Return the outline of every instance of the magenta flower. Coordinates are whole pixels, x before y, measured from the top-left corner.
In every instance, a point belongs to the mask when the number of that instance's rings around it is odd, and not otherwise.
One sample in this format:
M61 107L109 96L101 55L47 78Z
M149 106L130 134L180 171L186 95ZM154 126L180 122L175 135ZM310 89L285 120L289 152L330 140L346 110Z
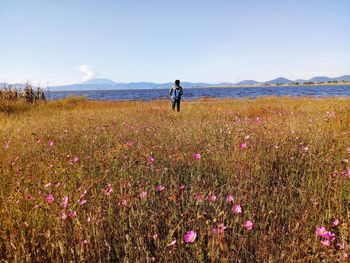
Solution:
M193 158L197 160L201 159L201 154L199 153L194 153L193 156Z
M172 246L176 245L176 239L174 239L166 246Z
M75 210L74 210L69 213L69 217L71 217L72 218L77 216L77 214Z
M54 142L51 140L48 141L48 146L51 147L53 146Z
M127 147L129 148L133 146L134 142L135 141L128 141L126 144Z
M338 219L335 219L332 224L333 228L334 227L338 226L340 222L339 221Z
M179 190L184 190L185 189L185 185L183 184L182 183L179 187Z
M185 234L184 239L185 243L192 243L196 240L197 234L195 231L189 231Z
M317 227L316 230L316 235L320 237L324 237L323 236L327 231L325 227Z
M309 151L309 147L307 146L303 146L302 149L303 152L306 153Z
M204 201L202 200L204 199L202 194L200 193L195 193L194 195L194 199L198 202Z
M213 231L213 233L220 234L224 233L224 230L228 227L225 227L223 223L221 224L220 225L219 223L218 228L214 228Z
M240 149L244 149L247 148L247 143L241 143L239 147Z
M63 203L62 204L63 208L66 208L68 205L68 196L65 196L63 199Z
M150 155L147 159L149 163L153 163L155 160L155 158L151 156Z
M234 201L234 197L232 195L228 195L226 198L226 202L228 202L229 203Z
M161 192L165 190L165 186L163 185L157 185L156 187L156 191L159 192Z
M46 197L46 201L49 203L52 203L54 200L54 196L52 194L48 194Z
M215 202L217 198L215 195L209 195L208 197L207 195L207 200L210 202Z
M141 200L146 199L148 194L147 191L142 191L139 195L139 197Z
M326 239L327 240L321 240L320 243L324 246L330 246L330 241Z
M33 198L33 196L29 194L28 193L25 197L26 200L32 200Z
M74 156L71 162L73 163L77 163L79 160L80 159L76 156Z
M68 216L64 210L61 215L61 219L64 220L65 220L69 217Z
M85 199L83 199L79 201L80 206L81 205L85 205L83 204L87 203L87 200Z
M246 222L245 220L244 227L247 228L245 229L249 231L252 230L254 225L252 221L251 220L247 220Z
M158 238L158 234L153 234L152 236L153 240L157 240Z
M231 210L233 214L238 214L242 213L242 209L240 205L239 204L235 204L232 208Z
M4 148L5 150L9 148L10 146L10 141L6 141L4 144Z
M334 240L335 239L335 235L330 231L329 231L324 227L317 227L316 230L316 234L320 237L324 238L330 241Z
M326 231L323 236L325 238L331 241L335 239L336 238L335 234L334 234L330 231Z
M128 205L126 204L128 204L126 199L122 199L119 203L120 206L124 206L124 207Z
M113 192L113 190L110 184L108 184L106 188L104 189L104 193L107 197L108 196Z

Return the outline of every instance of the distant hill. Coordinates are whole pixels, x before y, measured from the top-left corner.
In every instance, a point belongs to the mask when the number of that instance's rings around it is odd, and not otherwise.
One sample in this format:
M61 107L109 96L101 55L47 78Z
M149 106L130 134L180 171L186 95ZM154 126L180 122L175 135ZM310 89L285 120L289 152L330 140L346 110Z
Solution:
M113 81L108 79L99 78L95 78L97 79L91 79L81 83L81 84L86 85L113 85L117 84Z
M237 85L255 85L260 83L260 82L253 80L245 80L235 83Z
M290 84L294 82L294 81L281 77L274 79L263 83L267 84Z
M350 75L343 75L345 76L335 77L337 78L332 78L332 80L339 81L350 81Z
M325 82L330 81L333 79L325 76L316 76L318 77L314 77L309 80L311 82Z

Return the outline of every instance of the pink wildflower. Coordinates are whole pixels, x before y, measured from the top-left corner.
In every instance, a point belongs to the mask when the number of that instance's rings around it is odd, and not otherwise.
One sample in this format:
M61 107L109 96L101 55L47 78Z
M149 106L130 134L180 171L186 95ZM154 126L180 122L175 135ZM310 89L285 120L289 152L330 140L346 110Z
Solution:
M108 184L104 191L104 193L107 197L108 196L113 192L113 190L110 184Z
M71 163L77 163L79 160L80 159L76 156L75 155L71 161Z
M217 234L221 234L225 232L223 231L228 227L225 227L223 223L221 224L220 225L219 223L218 228L214 228L213 231L213 232Z
M68 196L65 196L63 199L62 207L65 208L68 206Z
M26 201L27 200L32 200L33 199L32 195L28 194L25 196Z
M185 185L183 184L182 183L179 187L179 190L184 190L185 189Z
M166 246L172 246L176 245L176 239L174 239Z
M134 142L135 141L128 141L126 144L127 147L129 148L133 146Z
M55 187L59 187L61 184L62 183L58 182L55 184Z
M204 201L203 200L203 195L200 193L195 193L194 195L194 199L198 202Z
M326 228L324 227L317 227L316 230L316 235L320 237L323 237L324 233L327 232Z
M258 124L258 126L261 122L260 118L258 116L256 119L256 124Z
M303 146L302 149L303 152L306 153L309 151L309 147L307 146Z
M83 199L79 201L80 206L81 205L85 205L83 204L87 203L87 200L85 199Z
M75 210L74 210L69 213L69 217L71 217L72 218L77 216L77 214Z
M244 149L247 148L247 143L241 143L239 147L240 149Z
M157 240L158 238L158 234L153 234L152 236L153 240Z
M155 158L151 156L150 155L147 159L148 161L148 163L153 163L155 160Z
M226 202L228 202L229 203L234 201L234 197L232 195L228 195L226 198Z
M163 185L157 185L156 187L156 191L159 192L161 192L165 190L165 186Z
M195 231L189 231L185 234L184 239L185 243L192 243L196 240L197 234Z
M46 201L49 203L53 202L54 200L54 196L52 194L48 194L46 197Z
M4 148L5 150L9 148L10 146L10 141L6 141L4 144Z
M320 243L325 246L330 246L330 241L326 239L327 240L321 240Z
M64 220L65 220L69 217L68 216L64 210L61 215L61 219Z
M197 160L201 159L201 154L199 153L194 153L193 156L193 158Z
M334 227L338 226L340 222L339 221L338 219L335 219L332 224L333 228Z
M242 209L240 205L238 204L237 204L233 206L231 210L233 214L238 214L242 213Z
M215 202L217 198L215 195L209 195L208 197L207 195L207 200L210 202Z
M53 146L54 142L51 140L48 141L48 146L51 147Z
M349 146L346 150L347 153L350 154L350 148Z
M146 199L148 194L147 191L142 191L139 195L139 197L141 200Z
M46 188L50 187L52 184L50 182L46 184L45 187Z
M244 227L247 228L245 229L249 231L252 230L254 225L252 221L251 220L247 220L246 222L245 220Z
M124 206L124 207L128 205L126 204L128 204L126 199L122 199L119 203L120 206Z

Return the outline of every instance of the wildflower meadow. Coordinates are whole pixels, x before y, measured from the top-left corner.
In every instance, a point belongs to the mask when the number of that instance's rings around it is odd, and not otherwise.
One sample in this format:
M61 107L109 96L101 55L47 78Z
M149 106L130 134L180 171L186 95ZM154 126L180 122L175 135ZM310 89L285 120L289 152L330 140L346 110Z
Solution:
M20 101L0 101L0 262L321 262L348 262L350 249L350 98L271 98L222 100L204 99L183 102L180 114L173 112L169 101L149 101L106 102L90 101L83 98L71 98L59 101L41 101L30 104Z

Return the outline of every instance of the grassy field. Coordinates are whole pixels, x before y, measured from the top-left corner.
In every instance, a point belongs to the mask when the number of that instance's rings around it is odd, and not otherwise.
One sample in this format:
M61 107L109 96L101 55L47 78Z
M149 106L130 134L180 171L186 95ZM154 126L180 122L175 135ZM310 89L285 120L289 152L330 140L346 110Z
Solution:
M77 98L29 105L20 102L0 103L0 262L270 262L326 262L347 261L350 247L350 162L350 99L266 98L251 100L200 100L182 103L183 111L179 114L172 112L169 101L135 102L95 102Z

